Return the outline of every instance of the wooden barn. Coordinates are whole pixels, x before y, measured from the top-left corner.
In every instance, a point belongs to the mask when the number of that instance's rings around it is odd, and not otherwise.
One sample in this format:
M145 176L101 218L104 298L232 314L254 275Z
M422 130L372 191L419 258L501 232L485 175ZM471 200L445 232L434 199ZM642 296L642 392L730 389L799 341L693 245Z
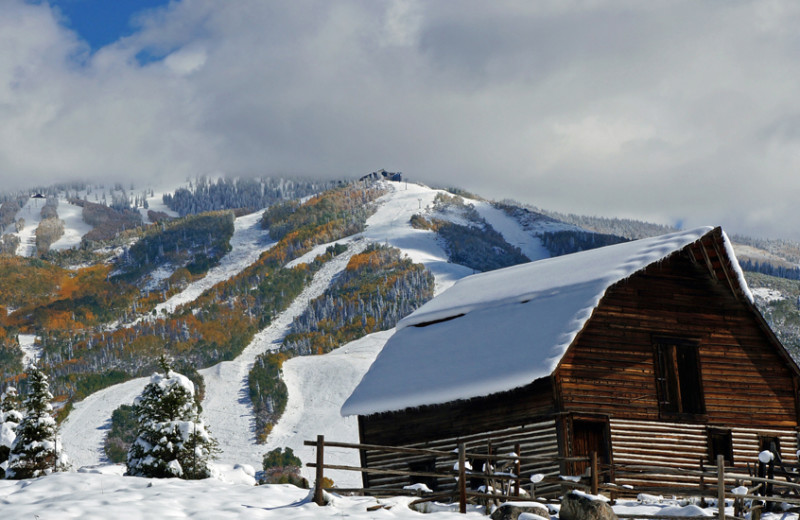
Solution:
M604 463L697 468L701 460L710 463L721 453L728 463L740 467L756 462L759 451L772 447L788 462L797 463L798 433L798 368L757 311L728 238L720 228L701 228L534 262L465 278L402 321L342 410L343 415L357 415L362 444L425 447L450 451L463 441L470 452L510 453L518 443L522 456L579 457L596 451ZM452 461L439 461L429 456L397 456L362 450L362 466L423 471L452 469ZM525 462L521 474L572 475L584 473L586 462ZM409 483L408 478L365 473L365 487L395 487ZM660 479L663 485L689 485L691 479L673 476ZM453 485L452 480L430 479L425 483L440 489ZM642 483L618 478L616 484Z

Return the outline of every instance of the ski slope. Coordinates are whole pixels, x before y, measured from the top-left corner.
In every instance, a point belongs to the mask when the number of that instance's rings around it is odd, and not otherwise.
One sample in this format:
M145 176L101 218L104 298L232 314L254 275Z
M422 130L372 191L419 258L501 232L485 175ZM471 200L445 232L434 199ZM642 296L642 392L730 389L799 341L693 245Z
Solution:
M315 448L302 445L305 440L316 440L318 435L324 435L327 439L345 442L358 442L358 426L356 417L341 418L340 409L394 331L393 329L369 335L322 356L306 356L293 358L284 364L283 374L289 397L285 413L268 438L267 451L279 447L289 446L302 461L315 461ZM328 447L325 451L326 464L360 466L360 460L357 450ZM337 486L345 488L357 488L362 486L360 474L354 472L326 470L326 477L331 478ZM303 476L313 483L314 477L314 468L302 468Z
M66 420L62 422L60 429L61 439L65 450L75 469L109 462L103 451L103 444L106 434L110 427L111 415L115 409L124 404L131 405L149 381L150 377L143 377L109 387L92 394L82 401L75 403Z
M60 250L69 249L80 245L82 237L92 229L92 226L83 221L83 207L71 204L64 198L59 198L58 205L56 209L58 216L64 223L64 235L51 245L50 250Z
M29 257L34 256L36 251L35 238L35 232L41 220L41 210L45 203L45 199L30 198L16 216L16 220L24 219L24 227L16 234L20 240L16 253L18 256Z
M481 216L498 232L503 235L506 241L510 244L519 247L523 254L533 261L551 257L549 251L543 246L541 241L538 236L533 235L522 228L518 222L509 216L503 211L494 207L489 203L485 201L473 201L472 203Z
M348 251L330 262L319 271L309 286L270 326L260 332L237 359L200 370L206 385L203 418L221 445L220 463L229 464L243 463L259 468L263 454L276 447L290 447L306 462L314 458L313 448L303 447L303 440L313 440L320 434L337 441L358 442L357 420L340 416L341 405L358 383L393 331L380 332L350 343L326 355L294 358L284 364L284 379L289 392L288 408L264 445L255 444L254 422L247 384L247 376L257 355L278 347L295 317L301 313L312 299L322 294L336 274L342 270L351 256L373 242L397 247L413 261L424 264L434 275L436 295L450 286L457 280L473 273L472 269L449 262L433 231L413 229L410 224L410 217L430 206L440 191L416 184L387 182L388 193L377 200L377 211L368 219L365 231L337 242L350 244ZM66 451L77 467L94 465L104 462L102 445L112 411L121 404L130 404L148 380L144 378L108 388L94 394L77 404L62 428L62 438ZM169 311L181 304L189 302L216 283L234 276L257 259L262 252L272 246L265 232L258 227L259 212L237 219L229 253L206 276L158 307ZM516 221L485 203L468 200L488 222L528 256L540 257L544 254L537 237L528 235ZM351 450L331 450L329 455L334 464L355 465L359 462L358 452ZM339 472L331 475L338 486L359 486L361 477L357 473ZM327 243L292 263L307 262L323 251Z
M191 302L197 298L205 291L211 288L218 283L237 275L247 267L255 262L264 251L272 247L276 242L270 239L267 231L260 228L261 210L254 213L236 218L234 224L234 233L230 240L231 250L222 257L218 265L211 268L204 277L191 283L182 291L156 306L155 309L159 314L163 311L171 312L180 305Z
M247 379L256 357L261 353L279 348L294 318L303 312L311 300L321 295L328 286L335 275L344 270L351 256L364 249L367 243L361 242L352 245L347 251L328 262L317 272L309 285L271 324L256 335L253 340L235 360L223 362L198 372L204 377L206 389L203 405L205 422L219 443L220 453L219 462L232 464L244 463L260 468L263 454L267 451L263 445L256 445L255 426Z

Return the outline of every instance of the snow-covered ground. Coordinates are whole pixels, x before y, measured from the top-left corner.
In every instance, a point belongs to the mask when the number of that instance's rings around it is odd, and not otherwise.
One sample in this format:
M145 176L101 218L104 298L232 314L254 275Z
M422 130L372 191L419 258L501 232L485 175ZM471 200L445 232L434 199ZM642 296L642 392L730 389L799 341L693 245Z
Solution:
M344 497L332 496L332 504L322 507L318 506L309 499L309 491L289 485L251 486L212 479L197 481L185 481L177 479L150 479L120 476L120 467L98 468L97 473L62 473L36 479L19 481L0 480L0 518L11 520L23 519L54 520L145 520L190 518L198 520L257 519L304 520L347 517L353 520L384 519L446 520L487 518L481 513L474 511L465 516L453 511L432 513L427 517L406 507L412 498L377 499L366 497ZM390 508L377 511L367 511L371 507L380 504Z
M24 227L16 235L20 238L20 243L17 249L17 255L27 257L33 256L36 250L35 241L35 232L41 220L41 210L45 203L45 199L40 199L30 198L22 209L16 214L16 219L24 218Z
M180 215L176 212L170 209L167 205L163 203L163 195L168 192L164 191L154 191L153 196L148 196L146 199L148 204L148 208L139 207L139 212L144 223L148 224L152 223L147 215L150 210L157 212L162 212L171 217L179 217Z
M328 439L343 442L358 442L358 426L356 417L341 418L339 410L393 332L393 329L369 335L322 356L308 356L293 358L285 363L283 369L284 381L288 388L289 398L285 413L270 435L267 448L289 446L301 460L308 462L316 460L315 448L302 445L305 440L315 440L318 435L323 435ZM325 448L326 464L360 466L358 450L335 448ZM361 488L361 475L355 471L326 471L326 477L331 478L339 488ZM303 468L303 476L313 483L315 471L311 468Z
M105 520L109 519L140 520L169 519L223 520L227 519L298 520L348 518L352 520L394 519L399 520L455 520L488 518L482 508L469 506L467 515L458 514L456 505L431 504L431 513L422 514L407 507L415 498L399 497L377 499L370 497L344 497L328 493L328 506L319 506L312 502L310 492L290 485L253 486L240 482L247 479L237 478L233 470L218 477L197 481L185 481L178 479L152 479L121 476L122 466L104 466L82 473L59 473L31 480L0 480L0 514L3 519L74 520ZM612 507L618 515L656 515L676 518L706 516L716 516L716 507L702 508L672 499L648 496L644 501L620 500ZM763 513L763 520L797 520L797 513ZM729 500L726 504L726 515L733 515L733 509ZM559 516L551 515L550 519L557 520Z
M751 291L756 300L767 302L779 301L787 298L779 291L774 289L763 287L761 288L751 288Z
M26 367L32 363L37 361L41 355L41 347L36 345L35 342L38 336L31 334L19 334L18 337L19 345L23 352L23 366Z
M509 216L503 211L494 207L490 203L483 201L474 201L473 204L481 216L498 232L503 235L506 241L510 244L519 247L523 254L533 261L551 257L550 253L542 244L540 239L523 229L521 225L514 219Z
M435 290L437 294L452 285L457 280L473 273L472 269L456 264L449 263L447 254L437 242L435 233L431 231L413 229L410 225L410 218L432 204L437 194L444 192L416 184L390 182L386 184L392 191L378 200L378 211L367 220L367 229L361 234L373 242L386 243L402 250L412 261L423 264L431 271L435 278Z
M103 451L103 443L110 426L111 413L122 404L131 405L149 381L150 377L143 377L112 386L94 393L82 401L75 403L66 420L60 425L60 432L64 450L69 457L75 469L100 464L108 461Z
M63 220L65 225L65 230L64 235L51 245L51 250L61 250L76 247L80 245L82 237L92 229L92 226L84 222L82 214L83 208L69 203L66 199L60 198L57 210L59 219Z

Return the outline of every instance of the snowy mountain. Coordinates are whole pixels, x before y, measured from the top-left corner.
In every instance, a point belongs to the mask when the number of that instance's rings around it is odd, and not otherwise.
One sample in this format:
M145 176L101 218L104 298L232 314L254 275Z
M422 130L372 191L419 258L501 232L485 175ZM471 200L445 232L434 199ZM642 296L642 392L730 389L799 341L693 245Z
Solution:
M326 294L341 297L344 289L336 285L342 273L366 262L373 246L388 246L432 274L434 295L474 272L625 240L629 237L593 231L539 212L532 208L473 199L413 183L378 181L354 190L373 199L361 225L352 212L331 209L343 223L340 232L299 239L305 226L329 230L332 222L306 212L304 204L336 204L324 198L286 198L285 215L272 215L295 227L280 238L261 226L263 209L238 210L228 242L229 248L212 264L184 274L191 261L176 242L166 242L169 233L190 241L194 252L210 248L213 239L181 224L195 202L189 191L181 192L181 212L166 206L162 194L146 190L137 197L137 211L152 232L118 231L115 239L89 244L81 240L97 226L87 225L75 200L99 198L86 190L56 194L58 218L64 221L64 232L41 261L6 260L3 269L29 269L27 276L53 280L53 287L36 288L31 280L23 284L24 299L12 284L0 286L0 326L5 327L8 351L24 346L28 359L39 357L60 370L62 398L69 402L61 428L64 445L76 468L95 466L109 462L102 448L112 413L121 405L131 403L148 381L146 356L158 351L159 343L145 343L147 338L175 341L180 349L207 349L191 358L204 382L203 416L219 443L221 468L241 464L260 469L262 455L275 448L290 447L305 462L313 461L314 451L302 443L322 433L331 440L357 442L357 420L338 415L343 403L393 332L379 329L322 355L298 355L285 352L283 340L315 299ZM153 255L173 260L156 262L148 257L149 266L114 319L102 321L90 310L59 307L60 303L99 298L80 282L93 269L102 274L88 286L112 282L136 243L153 240ZM228 305L250 315L268 280L281 273L295 273L280 294L289 296L285 306L277 305L266 320L255 316L240 325L253 333L243 336L241 348L223 352L196 335L203 331L210 337L224 332L209 327L201 320ZM262 444L252 396L251 376L270 354L283 356L278 363L286 401ZM26 225L9 233L18 239L17 258L36 255L36 224L41 221L41 199L30 198L16 214ZM787 300L788 288L776 285L769 293L758 291L773 282L749 277L757 300L771 304ZM358 466L358 452L330 450L326 463ZM359 474L339 471L329 475L339 487L359 487ZM135 357L111 354L129 344L142 344ZM607 224L604 229L636 234L627 220L624 227ZM280 183L276 197L283 198L292 186ZM3 368L7 379L14 374L10 362ZM86 366L86 375L81 375L69 366ZM205 189L204 200L211 202L213 189ZM286 236L298 238L287 251ZM280 265L267 271L264 265L273 261ZM118 302L110 295L100 294L110 302ZM276 406L270 396L267 408ZM306 468L303 476L314 478Z

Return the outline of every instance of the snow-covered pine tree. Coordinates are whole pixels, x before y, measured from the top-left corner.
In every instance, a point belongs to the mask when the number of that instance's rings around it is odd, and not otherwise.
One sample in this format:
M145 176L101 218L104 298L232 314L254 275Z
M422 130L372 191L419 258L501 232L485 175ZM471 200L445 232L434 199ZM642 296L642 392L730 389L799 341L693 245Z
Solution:
M10 449L16 437L16 428L22 420L23 416L19 409L20 404L16 388L12 387L8 387L0 396L0 479L5 477L5 473L7 468Z
M25 412L16 430L16 436L10 450L6 478L13 479L33 478L59 471L66 471L70 466L57 432L57 426L52 414L52 407L50 403L52 395L49 391L48 377L33 365L28 372L28 393L24 402Z
M127 459L127 475L144 477L198 479L211 477L210 463L217 452L217 444L206 429L200 417L200 408L194 398L194 385L187 377L174 371L162 357L161 364L164 374L155 373L141 395L134 401L134 412L137 417L138 427L137 438L131 446Z

